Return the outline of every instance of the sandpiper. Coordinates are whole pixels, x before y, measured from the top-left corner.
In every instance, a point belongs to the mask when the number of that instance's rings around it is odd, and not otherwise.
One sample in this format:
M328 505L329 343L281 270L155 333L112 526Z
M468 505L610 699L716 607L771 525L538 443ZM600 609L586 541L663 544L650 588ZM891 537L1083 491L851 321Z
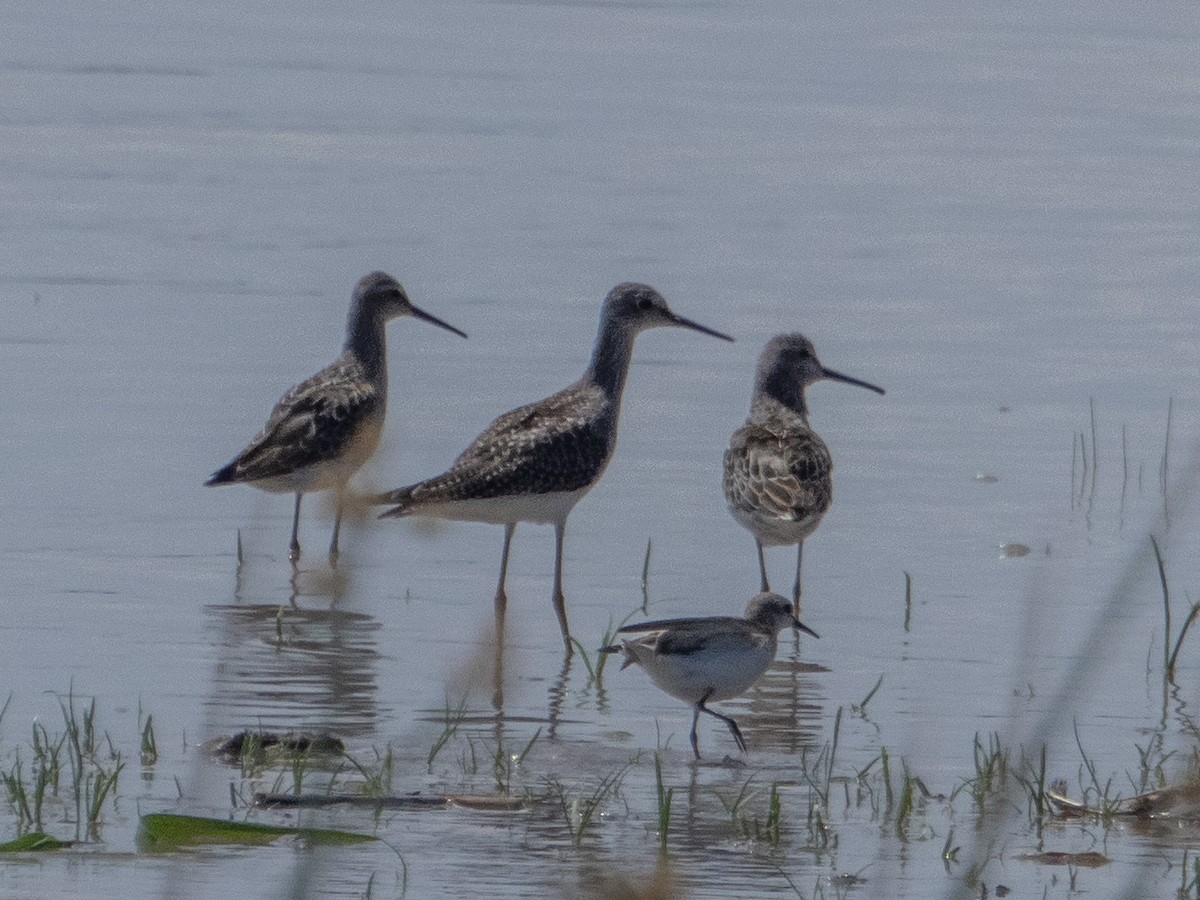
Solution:
M832 502L832 457L826 444L809 425L805 389L822 378L845 382L884 394L884 389L823 367L816 357L812 342L800 334L780 334L768 341L758 361L752 405L746 424L734 432L724 458L724 494L733 517L756 537L762 591L769 591L763 546L797 545L796 578L793 591L795 615L801 614L801 564L804 539L814 532Z
M357 282L351 304L343 353L337 361L288 391L276 405L262 431L234 460L213 474L206 484L248 483L266 491L296 493L289 557L293 562L300 558L298 527L302 494L336 488L339 495L329 556L336 563L344 493L347 482L375 451L381 436L386 407L387 379L385 322L398 316L411 315L466 338L467 334L413 305L400 283L384 272L372 272Z
M730 699L746 692L765 672L775 657L778 632L790 626L817 637L816 633L798 620L789 601L778 594L763 592L750 599L744 618L714 617L668 619L623 626L616 634L640 634L637 638L600 649L607 653L625 652L622 669L636 663L642 667L657 686L670 695L693 705L693 718L690 740L695 756L699 759L697 728L699 713L704 712L726 723L739 749L745 753L746 745L736 721L706 707L707 702Z
M620 406L635 339L640 332L658 326L684 327L731 342L728 336L675 314L656 290L642 283L621 283L611 290L603 303L598 334L590 364L580 380L545 400L510 411L493 421L454 462L445 474L383 494L378 502L397 504L382 516L420 515L455 520L504 524L505 532L495 607L498 637L502 636L507 597L506 578L511 541L518 521L554 525L556 538L553 599L568 657L572 651L562 584L563 541L566 521L572 508L602 477L616 444Z

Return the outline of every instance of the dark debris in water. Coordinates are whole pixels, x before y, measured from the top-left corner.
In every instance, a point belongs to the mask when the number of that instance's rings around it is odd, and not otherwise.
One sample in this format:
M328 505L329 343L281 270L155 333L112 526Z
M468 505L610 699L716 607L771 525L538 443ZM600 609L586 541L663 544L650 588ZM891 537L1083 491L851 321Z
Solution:
M520 811L528 805L524 798L505 795L438 795L416 794L377 797L355 794L306 794L298 795L259 792L254 795L254 806L259 807L275 807L308 808L346 805L358 807L414 810L429 809L440 809L454 806L481 811Z
M211 747L210 752L217 760L230 765L239 764L248 753L258 757L268 753L290 755L341 756L345 751L345 745L341 740L327 733L286 732L280 733L243 731Z
M1072 866L1088 868L1097 868L1108 864L1112 861L1104 854L1094 851L1088 851L1076 853L1046 851L1041 853L1017 855L1018 860L1044 865L1063 866Z

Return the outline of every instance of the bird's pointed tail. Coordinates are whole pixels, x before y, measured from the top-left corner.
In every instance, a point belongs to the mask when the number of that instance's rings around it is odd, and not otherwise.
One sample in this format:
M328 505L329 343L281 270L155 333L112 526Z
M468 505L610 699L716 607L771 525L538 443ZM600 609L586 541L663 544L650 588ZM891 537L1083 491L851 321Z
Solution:
M375 495L372 499L372 505L383 505L392 504L391 508L380 514L378 518L400 517L408 514L412 499L413 489L417 486L413 485Z

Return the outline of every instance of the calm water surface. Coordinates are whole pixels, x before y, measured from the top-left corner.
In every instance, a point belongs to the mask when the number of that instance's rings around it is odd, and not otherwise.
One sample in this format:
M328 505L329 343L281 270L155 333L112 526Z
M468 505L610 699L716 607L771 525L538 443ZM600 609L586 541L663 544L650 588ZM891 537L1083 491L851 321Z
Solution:
M659 864L653 754L658 746L674 801L668 865L683 896L978 896L969 866L1020 896L1068 896L1069 870L1019 860L1039 851L1103 851L1114 863L1075 874L1091 896L1171 896L1198 832L1071 824L1032 828L1022 808L982 833L969 797L930 801L899 834L876 779L853 780L886 749L897 786L902 763L937 795L974 776L973 741L997 731L1012 754L1047 743L1048 773L1080 795L1081 746L1117 792L1133 794L1141 746L1171 752L1163 773L1178 779L1195 745L1196 642L1184 647L1175 690L1162 688L1162 606L1147 536L1161 537L1179 622L1200 571L1189 472L1196 440L1200 245L1200 23L1194 4L1043 4L547 3L355 4L289 11L215 1L178 5L69 3L14 12L0 64L0 295L0 474L0 672L11 701L0 726L5 771L36 719L59 728L59 696L96 697L98 721L129 762L98 843L0 868L2 896L294 896L306 882L314 895L411 897L593 894L605 874L648 879ZM738 613L758 584L752 542L723 509L720 454L747 410L754 359L772 333L803 330L828 365L887 387L886 398L829 382L811 390L812 419L837 456L837 502L805 552L806 620L823 639L784 640L777 665L751 696L728 704L751 744L742 764L719 722L702 723L703 765L690 763L687 708L653 689L641 671L609 669L598 688L579 659L565 672L550 597L552 531L523 525L514 543L501 721L492 707L491 601L503 533L484 525L349 522L337 576L323 562L332 510L310 497L302 537L308 552L294 577L286 558L288 498L200 485L254 434L281 392L335 356L353 281L375 267L397 275L416 302L471 333L465 342L408 319L389 326L392 390L384 445L356 483L385 489L437 473L499 412L550 393L577 377L590 351L600 299L620 279L649 281L683 314L738 337L730 346L684 331L653 331L639 339L614 463L569 522L566 580L573 630L587 648L641 603L646 541L654 542L647 593L652 616ZM388 844L309 853L292 847L135 856L138 814L161 811L231 816L228 787L270 789L275 771L251 781L209 759L206 742L253 727L330 729L359 761L394 751L394 791L495 791L490 759L530 747L509 785L550 799L521 814L319 812L310 821L380 834ZM811 771L842 709L824 844L810 828ZM770 785L778 784L785 827L779 844L749 839L725 808L754 776L743 818L766 820ZM620 789L575 848L558 798L579 805L627 765ZM137 767L138 707L154 714L160 761ZM464 695L466 721L430 766L428 752ZM790 584L792 553L777 549L768 560L779 585ZM953 828L960 861L943 866L942 847ZM905 630L905 572L913 577L911 621Z

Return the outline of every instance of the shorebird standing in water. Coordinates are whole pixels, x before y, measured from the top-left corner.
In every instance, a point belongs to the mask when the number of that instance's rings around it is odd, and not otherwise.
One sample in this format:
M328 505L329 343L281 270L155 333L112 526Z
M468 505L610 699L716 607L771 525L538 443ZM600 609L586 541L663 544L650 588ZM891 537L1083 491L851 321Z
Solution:
M367 461L379 444L386 411L387 377L385 324L392 318L409 314L466 338L465 333L413 305L400 284L386 273L374 272L363 277L355 287L348 320L344 350L337 361L288 391L275 407L262 431L236 458L215 473L205 484L247 483L270 492L295 492L295 504L289 558L296 562L302 554L297 536L302 494L335 488L339 498L329 553L331 561L336 562L345 487L350 478Z
M511 542L518 521L554 525L556 538L553 599L568 657L572 651L562 583L563 544L566 519L576 503L599 482L615 448L621 402L636 337L640 332L658 326L683 327L726 340L733 339L675 314L656 290L644 284L622 283L611 290L604 302L592 360L581 380L546 399L508 412L491 423L442 475L382 495L378 502L397 504L382 516L416 515L505 525L505 532L495 607L498 640L502 637L507 600L506 577Z
M838 380L884 394L884 389L823 367L816 357L812 342L800 334L778 335L768 342L758 360L753 400L747 423L733 434L724 458L724 493L732 516L755 536L760 567L762 591L770 591L763 550L763 546L797 545L796 578L793 591L795 615L801 614L801 569L803 542L816 529L832 501L832 457L827 446L809 425L805 389L820 379Z
M622 669L636 663L644 669L655 684L666 693L694 706L690 740L695 756L699 759L697 728L700 712L706 713L726 723L739 749L745 753L747 745L735 720L709 709L706 702L730 699L746 692L765 672L775 657L778 633L787 626L818 635L798 620L789 601L778 594L765 592L752 597L743 618L715 617L669 619L628 625L618 629L617 634L637 634L641 636L615 645L601 648L601 652L626 654Z

